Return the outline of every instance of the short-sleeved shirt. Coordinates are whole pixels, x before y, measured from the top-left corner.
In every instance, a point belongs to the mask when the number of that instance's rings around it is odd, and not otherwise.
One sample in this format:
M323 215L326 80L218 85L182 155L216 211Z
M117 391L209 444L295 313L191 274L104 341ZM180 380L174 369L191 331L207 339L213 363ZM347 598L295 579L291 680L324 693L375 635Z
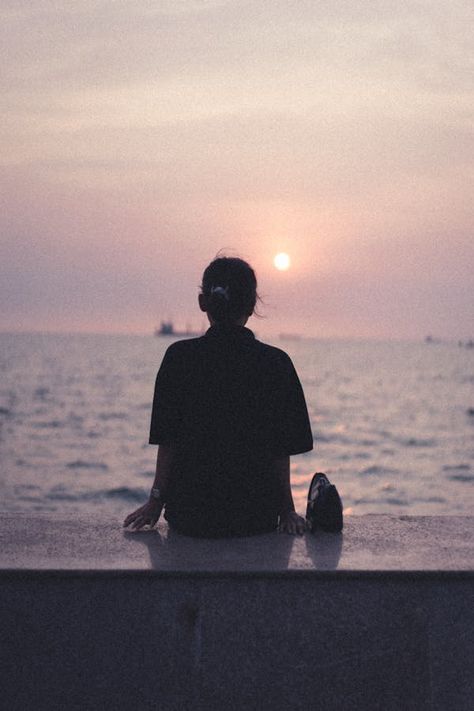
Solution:
M291 360L284 351L258 341L250 330L241 326L214 325L201 337L175 342L167 350L156 378L149 440L151 444L171 444L173 453L170 477L166 493L165 517L176 530L192 535L212 536L245 535L274 530L277 526L282 493L280 481L274 467L275 458L310 451L313 447L313 439L302 387Z

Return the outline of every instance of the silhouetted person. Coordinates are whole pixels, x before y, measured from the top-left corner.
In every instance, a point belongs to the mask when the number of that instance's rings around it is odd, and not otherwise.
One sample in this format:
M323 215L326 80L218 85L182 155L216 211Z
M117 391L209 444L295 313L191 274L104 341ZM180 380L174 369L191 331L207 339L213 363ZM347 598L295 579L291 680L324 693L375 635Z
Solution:
M174 530L193 536L221 537L249 535L279 530L293 534L303 534L306 521L295 512L290 484L290 455L312 450L313 439L301 384L289 356L281 350L258 341L245 324L254 311L257 300L257 284L254 270L242 259L220 257L211 262L204 272L199 302L201 310L207 313L211 328L202 337L174 342L167 350L156 378L149 443L159 445L155 480L148 502L126 518L123 525L139 529L157 522L164 507L166 520Z

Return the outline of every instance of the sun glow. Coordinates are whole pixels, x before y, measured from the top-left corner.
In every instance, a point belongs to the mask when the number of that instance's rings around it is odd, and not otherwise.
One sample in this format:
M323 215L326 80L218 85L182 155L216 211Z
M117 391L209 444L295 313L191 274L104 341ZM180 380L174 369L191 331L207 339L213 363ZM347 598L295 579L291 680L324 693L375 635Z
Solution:
M273 261L275 268L281 271L285 271L289 269L291 263L289 255L286 253L283 252L276 254Z

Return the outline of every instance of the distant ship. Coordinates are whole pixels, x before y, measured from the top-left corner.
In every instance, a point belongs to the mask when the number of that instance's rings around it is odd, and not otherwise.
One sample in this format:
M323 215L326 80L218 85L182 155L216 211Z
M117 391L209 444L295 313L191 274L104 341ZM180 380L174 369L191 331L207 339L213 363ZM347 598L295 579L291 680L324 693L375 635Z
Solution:
M430 344L438 344L442 343L441 339L433 337L432 335L427 335L424 340L425 340L425 343Z
M158 337L178 337L180 338L185 337L189 338L198 336L202 335L203 331L194 331L187 325L186 330L182 331L175 330L173 322L170 320L168 321L162 321L160 327L155 329L154 335Z

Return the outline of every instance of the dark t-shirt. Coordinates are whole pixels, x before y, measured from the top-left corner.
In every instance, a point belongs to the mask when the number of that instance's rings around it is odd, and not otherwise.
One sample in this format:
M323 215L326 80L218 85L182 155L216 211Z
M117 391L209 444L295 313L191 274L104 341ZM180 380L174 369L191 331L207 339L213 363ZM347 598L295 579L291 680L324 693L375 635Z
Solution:
M272 465L276 457L310 451L313 446L313 439L301 384L289 356L281 350L258 341L246 327L214 325L202 337L175 342L167 350L156 378L149 443L173 446L173 463L166 495L165 517L174 528L187 534L209 536L244 535L274 530L277 526L282 487Z

